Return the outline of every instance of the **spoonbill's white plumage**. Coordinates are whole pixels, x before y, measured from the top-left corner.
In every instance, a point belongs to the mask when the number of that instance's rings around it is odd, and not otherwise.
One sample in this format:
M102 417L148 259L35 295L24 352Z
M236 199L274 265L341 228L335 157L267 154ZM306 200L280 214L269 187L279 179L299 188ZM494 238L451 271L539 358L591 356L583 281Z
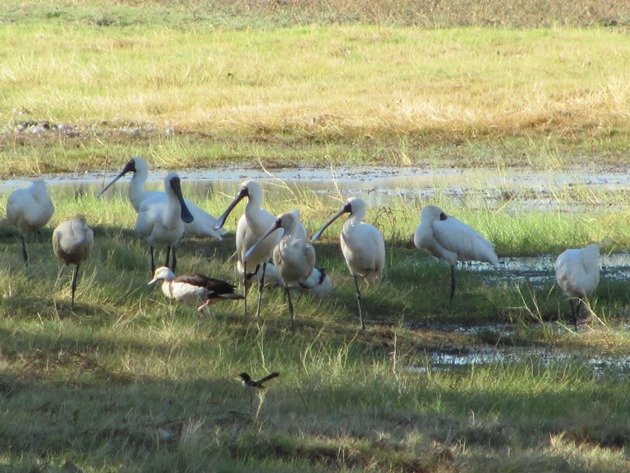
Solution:
M58 259L66 265L75 265L72 281L71 290L71 304L74 304L78 273L81 263L87 258L93 247L94 240L93 231L87 224L85 217L79 213L72 219L63 221L57 226L53 232L52 241L53 250Z
M599 263L600 249L598 245L592 244L583 248L573 249L568 249L559 255L554 265L555 273L558 284L564 293L569 298L571 306L571 315L574 324L577 330L578 318L583 300L592 294L599 283L600 277L600 267ZM574 309L573 299L578 299L577 305Z
M145 191L144 189L148 176L148 164L143 158L135 157L128 161L121 171L98 195L102 195L108 188L125 175L131 171L133 175L128 190L128 197L135 211L139 213L141 203L146 200L158 200L167 201L167 196L164 192L158 191ZM217 219L201 209L186 198L185 203L193 217L191 222L185 223L184 232L187 235L202 237L210 237L217 240L222 240L222 236L226 231L216 231Z
M383 235L376 227L363 221L367 208L365 202L359 198L349 198L344 206L324 224L322 228L312 237L312 241L317 240L328 226L345 213L349 213L350 217L346 221L343 226L340 238L342 251L347 265L354 279L361 329L365 329L361 306L361 294L358 279L359 275L369 284L376 282L382 275L385 263L385 245Z
M431 205L422 209L420 216L420 223L414 234L414 243L417 248L425 248L434 256L445 260L451 265L451 287L450 300L452 301L455 291L455 269L457 261L481 261L490 263L496 266L499 261L492 244L469 226L454 217L449 216L436 206Z
M196 308L201 311L206 307L222 300L236 300L243 299L243 296L234 292L234 285L222 280L209 277L201 274L181 275L176 277L173 271L167 267L159 267L155 272L152 280L147 284L152 285L162 280L162 292L170 299L177 301L203 301L203 304Z
M54 207L47 190L44 180L34 180L28 188L18 189L11 193L8 198L6 210L8 223L17 227L21 239L23 259L28 265L28 254L25 237L30 232L35 232L40 230L48 223L54 212Z
M150 246L151 268L151 273L155 273L154 252L154 246L161 244L167 246L166 259L166 265L176 270L176 261L175 246L184 233L184 223L192 222L193 218L183 198L179 175L170 171L164 179L165 194L168 199L147 199L141 202L135 226L136 232L139 236L144 237ZM169 257L172 250L172 262L169 266Z
M305 240L306 232L299 220L299 213L292 211L279 216L271 227L258 242L248 249L244 256L245 262L256 251L258 246L264 243L265 239L269 237L280 229L284 232L279 242L274 248L272 253L274 266L277 270L282 282L288 302L291 319L291 329L294 330L294 312L291 297L290 287L308 278L313 270L316 258L313 246Z
M246 299L250 279L260 271L258 302L257 306L256 317L259 316L267 264L272 256L273 249L281 237L281 230L276 230L267 238L245 259L245 253L260 240L276 221L276 217L262 208L262 190L259 184L251 179L242 183L239 192L225 211L218 219L218 228L223 226L229 214L242 199L247 197L248 201L243 215L239 218L235 235L236 245L237 269L243 276L244 294ZM245 303L245 312L247 315L247 307Z

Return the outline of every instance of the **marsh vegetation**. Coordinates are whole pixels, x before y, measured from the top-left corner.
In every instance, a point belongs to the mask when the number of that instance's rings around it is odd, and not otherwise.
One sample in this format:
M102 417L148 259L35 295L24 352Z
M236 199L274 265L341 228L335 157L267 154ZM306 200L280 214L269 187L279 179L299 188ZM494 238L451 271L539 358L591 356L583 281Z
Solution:
M69 471L288 471L495 472L515 471L626 472L630 466L630 335L628 146L628 8L621 2L524 1L510 9L504 1L454 2L323 1L289 2L18 2L11 0L0 5L0 84L0 170L4 176L96 171L76 185L51 187L56 213L41 234L29 235L30 266L24 267L16 231L0 220L0 470L42 472ZM134 213L121 185L99 200L95 193L134 154L144 155L157 170L181 169L183 192L215 216L223 211L241 180L263 169L310 164L339 179L328 187L302 186L299 177L280 181L264 175L265 206L275 214L297 207L311 234L351 194L367 196L369 221L383 230L388 250L385 280L363 293L367 331L358 331L353 282L340 255L336 223L316 245L317 264L328 269L336 287L331 297L320 300L304 296L295 299L297 330L291 333L282 291L272 289L266 294L259 326L244 318L239 303L218 304L205 314L169 301L150 287L146 245L133 234ZM437 204L493 241L504 266L496 271L463 264L458 270L458 293L449 304L449 268L414 248L411 239L422 206ZM563 249L600 241L605 262L599 287L590 301L595 317L577 333L570 326L568 301L553 283L551 262ZM63 270L52 253L51 231L59 222L81 211L96 235L94 249L83 268L73 310L68 292L71 270ZM178 245L179 271L198 272L236 282L233 233L220 243L188 238ZM394 190L354 166L371 164L427 169L420 181L393 181ZM260 396L244 390L236 376L244 370L257 379L274 370L281 373ZM232 176L218 180L208 168L230 163ZM537 262L536 271L524 270L515 262L526 256ZM17 182L0 186L0 210ZM530 178L512 178L527 167ZM239 211L225 225L233 231ZM612 186L600 175L617 176ZM456 166L457 176L441 171Z

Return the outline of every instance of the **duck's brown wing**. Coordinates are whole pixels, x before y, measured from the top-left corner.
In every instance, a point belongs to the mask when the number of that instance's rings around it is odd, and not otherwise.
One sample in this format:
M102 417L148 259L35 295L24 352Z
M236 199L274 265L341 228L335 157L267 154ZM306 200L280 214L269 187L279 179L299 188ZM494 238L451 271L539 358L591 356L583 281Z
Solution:
M190 275L183 275L176 277L174 281L189 284L200 287L203 287L217 294L225 294L234 293L235 286L228 282L210 277L200 274L194 274Z

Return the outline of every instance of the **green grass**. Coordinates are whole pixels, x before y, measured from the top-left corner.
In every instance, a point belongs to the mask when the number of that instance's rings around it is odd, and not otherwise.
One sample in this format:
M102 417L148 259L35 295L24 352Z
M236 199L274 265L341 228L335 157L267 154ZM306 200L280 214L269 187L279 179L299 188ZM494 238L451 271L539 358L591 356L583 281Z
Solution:
M328 269L336 287L325 301L302 296L295 301L298 331L291 334L284 299L277 289L266 292L260 327L244 319L240 303L217 304L206 314L166 301L160 291L148 287L147 247L133 234L134 212L117 191L97 201L92 187L52 190L56 213L41 235L29 235L31 265L24 267L15 230L0 222L0 470L19 472L206 472L522 472L619 473L629 471L630 409L628 369L594 371L588 357L629 360L627 281L602 280L590 303L599 320L577 334L567 326L568 303L556 286L520 284L508 270L493 271L494 283L467 267L458 268L458 293L449 305L449 268L415 249L410 240L422 206L433 202L493 240L500 256L551 254L592 242L601 242L605 252L630 248L628 191L547 186L545 197L561 210L527 211L531 192L510 186L489 189L482 175L460 199L449 196L447 182L434 177L435 199L411 197L368 209L368 220L382 229L388 245L385 280L363 292L369 330L358 333L353 285L338 248L338 223L316 245L318 264ZM627 168L630 41L627 36L628 6L613 0L431 1L304 0L299 2L149 1L7 1L0 6L0 167L3 176L119 169L130 155L143 155L159 169L202 168L228 163L246 166L358 165L487 167L486 172L501 176L513 166L560 170L576 166ZM62 271L51 250L51 230L60 220L83 212L95 231L96 245L81 271L75 309L70 308L70 270ZM220 243L186 239L179 247L179 272L199 272L234 281L233 236ZM340 204L339 199L293 188L272 192L266 187L266 205L274 214L297 206L312 233ZM496 347L524 353L520 361L446 369L431 364L431 353L472 354ZM281 373L262 397L248 395L234 377L244 369L257 377L276 370ZM189 194L215 216L225 210L229 195ZM507 323L508 330L451 331L442 324L476 326ZM549 364L539 363L532 349L567 355ZM48 121L54 129L35 133L31 122Z
M281 291L267 291L260 328L243 320L241 304L215 305L209 314L199 315L193 307L170 304L159 291L148 288L146 249L130 230L135 216L129 204L114 193L105 206L88 189L78 194L57 188L52 192L57 210L50 227L65 216L82 210L95 230L96 248L81 273L76 308L69 308L69 270L61 275L50 247L50 229L30 238L31 265L24 269L15 231L1 224L0 300L0 462L11 471L66 471L73 465L85 471L424 471L524 471L619 472L627 470L630 411L627 376L596 376L585 362L560 360L546 367L527 357L520 362L442 371L431 367L429 353L437 350L458 353L483 347L545 347L583 356L629 357L628 331L622 328L630 303L624 282L601 280L592 305L604 323L576 334L562 327L569 307L557 289L513 286L507 273L499 285L485 285L474 271L459 269L459 288L453 304L448 304L449 269L410 247L407 240L417 222L401 204L371 209L368 215L388 236L388 266L385 281L363 293L369 331L358 333L352 281L342 260L334 226L317 245L318 262L330 270L336 287L332 297L321 301L302 296L296 302L298 331L292 335ZM551 216L524 212L522 225L489 210L476 214L472 201L452 212L493 238L512 234L499 244L499 251L526 252L534 248L526 232L562 223L559 230L542 239L549 251L578 227L586 239L619 225L612 216L598 219L564 213ZM180 271L198 271L234 281L233 236L220 243L191 240L181 243L179 254ZM291 202L315 229L336 208L337 202L287 192L267 193L266 205L277 213ZM512 334L450 332L417 324L449 322L471 325L508 321L515 330ZM234 378L243 369L257 376L276 370L281 372L263 398L250 397ZM213 195L201 204L216 215L228 204L228 197ZM537 320L558 320L562 323L536 328ZM429 368L422 372L409 372L408 366ZM628 236L620 230L623 245Z
M45 2L20 6L11 2L0 8L3 99L0 103L0 122L5 123L0 140L0 169L4 174L33 175L38 173L110 168L124 156L140 154L169 167L201 167L229 163L251 165L260 159L268 165L387 163L397 165L455 164L459 166L530 165L542 168L592 163L624 165L628 136L627 121L630 43L623 28L576 28L584 24L558 12L552 28L542 19L521 30L499 20L503 28L487 28L484 21L452 22L441 29L417 28L414 21L372 21L319 21L312 9L344 14L325 3L313 2L290 21L271 21L291 6L269 11L258 5L245 14L245 6L150 3L116 4L89 2L80 5ZM21 123L43 120L72 127L41 133L17 130ZM216 21L214 16L240 19L243 24ZM584 1L584 11L596 12L600 8ZM488 2L488 12L505 11ZM623 20L628 11L612 8ZM395 10L387 1L379 7Z

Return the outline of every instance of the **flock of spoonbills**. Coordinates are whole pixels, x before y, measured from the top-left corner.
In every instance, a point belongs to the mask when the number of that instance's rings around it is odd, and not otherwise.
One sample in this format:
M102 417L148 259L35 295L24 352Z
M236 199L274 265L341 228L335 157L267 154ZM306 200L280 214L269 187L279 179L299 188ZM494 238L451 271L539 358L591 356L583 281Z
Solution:
M152 279L148 284L162 283L162 291L169 298L175 300L202 300L198 311L219 300L244 300L245 315L248 289L254 279L258 280L258 299L255 317L259 316L266 277L283 287L285 291L293 330L295 318L290 290L295 287L320 297L330 294L333 282L323 269L316 267L316 253L313 244L333 222L344 214L350 214L342 228L340 239L342 254L354 280L359 322L364 330L359 277L369 284L375 284L382 276L385 264L385 243L382 233L374 226L364 221L367 210L366 202L353 196L309 240L298 211L294 209L276 217L263 208L263 191L257 182L249 180L242 183L236 196L221 216L216 219L183 197L180 178L174 171L164 177L164 192L143 190L149 174L146 160L135 157L126 164L121 171L98 195L102 195L112 184L129 172L133 173L128 192L130 202L137 214L135 230L149 245ZM498 266L499 259L491 243L472 228L433 205L422 208L419 225L414 233L414 245L449 263L451 270L451 302L455 293L455 270L457 261L479 261ZM248 198L244 213L238 220L235 237L236 243L237 270L242 278L244 295L237 294L232 284L200 274L175 276L177 262L176 246L184 234L221 240L226 231L223 227L229 214L244 198ZM581 304L595 289L599 281L599 246L591 244L585 248L565 250L554 264L558 284L571 301L571 315L576 328ZM44 181L36 180L29 188L15 190L7 200L7 221L18 228L25 265L29 260L26 237L29 232L37 232L47 224L55 211ZM81 214L61 222L54 230L52 240L54 254L66 265L75 265L71 288L73 305L79 268L92 249L95 237ZM154 251L155 246L164 246L166 250L165 265L156 269ZM577 307L572 303L577 298Z

